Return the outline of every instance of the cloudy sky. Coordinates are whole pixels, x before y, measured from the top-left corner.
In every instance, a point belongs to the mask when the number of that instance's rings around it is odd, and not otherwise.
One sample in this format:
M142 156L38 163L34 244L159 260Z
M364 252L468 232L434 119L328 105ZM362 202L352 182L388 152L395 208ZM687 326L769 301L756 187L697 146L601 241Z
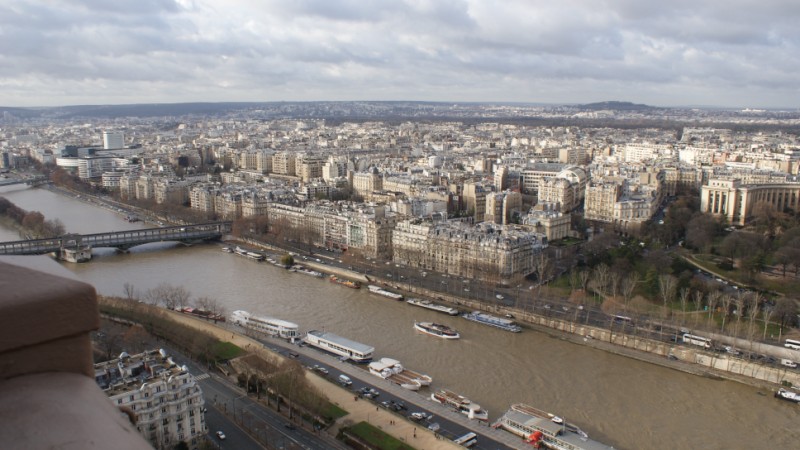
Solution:
M800 107L800 0L283 0L3 0L0 4L0 106L32 106L207 101L398 100L576 103L619 100L662 106L703 105L742 107Z

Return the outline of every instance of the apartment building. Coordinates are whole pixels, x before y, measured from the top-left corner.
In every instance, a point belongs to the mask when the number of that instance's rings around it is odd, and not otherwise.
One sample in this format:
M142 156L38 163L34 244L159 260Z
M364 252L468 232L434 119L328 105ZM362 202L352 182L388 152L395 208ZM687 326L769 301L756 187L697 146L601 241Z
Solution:
M548 243L544 236L524 230L520 227L503 226L486 222L472 225L465 221L434 221L422 219L413 219L398 222L392 235L392 242L395 262L405 264L417 268L438 271L457 276L497 282L510 279L516 276L525 276L534 270L534 258Z
M157 449L172 449L180 442L184 442L192 449L198 449L207 431L204 413L204 400L202 391L194 377L185 366L179 366L162 350L153 350L130 356L124 352L116 359L95 364L95 380L114 405L128 408L136 415L136 429Z
M529 231L545 235L548 242L562 239L568 236L571 226L571 216L544 204L539 204L522 218L522 226Z

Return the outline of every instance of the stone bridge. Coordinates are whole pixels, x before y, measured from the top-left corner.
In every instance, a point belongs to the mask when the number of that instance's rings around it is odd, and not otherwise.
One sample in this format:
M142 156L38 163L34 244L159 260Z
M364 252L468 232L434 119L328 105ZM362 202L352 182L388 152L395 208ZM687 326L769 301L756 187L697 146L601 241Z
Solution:
M143 229L104 233L82 235L78 234L70 234L53 238L17 241L0 243L0 255L28 255L52 253L56 253L60 259L78 262L85 261L91 258L91 247L109 247L125 250L140 245L153 242L172 241L188 243L218 239L231 232L232 222L215 222L200 224Z

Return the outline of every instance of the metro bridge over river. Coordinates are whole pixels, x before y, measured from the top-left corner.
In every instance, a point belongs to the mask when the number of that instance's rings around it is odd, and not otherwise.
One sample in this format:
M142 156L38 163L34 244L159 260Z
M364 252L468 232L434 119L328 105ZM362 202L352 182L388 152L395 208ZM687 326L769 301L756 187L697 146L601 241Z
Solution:
M91 259L91 247L109 247L124 250L140 245L154 242L173 241L190 244L196 242L220 239L223 235L231 233L232 222L213 222L198 224L133 230L83 235L77 234L70 234L52 238L16 241L0 243L0 255L28 255L56 253L60 259L77 262L85 261Z

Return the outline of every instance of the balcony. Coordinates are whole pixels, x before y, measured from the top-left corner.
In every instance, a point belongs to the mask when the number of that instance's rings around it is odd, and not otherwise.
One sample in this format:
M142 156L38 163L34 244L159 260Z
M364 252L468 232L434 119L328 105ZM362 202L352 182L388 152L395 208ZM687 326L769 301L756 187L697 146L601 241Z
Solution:
M114 406L95 382L89 333L99 327L99 320L95 290L90 285L0 261L0 433L3 449L27 449L48 448L71 449L113 448L148 449L152 448L131 423L126 415Z

